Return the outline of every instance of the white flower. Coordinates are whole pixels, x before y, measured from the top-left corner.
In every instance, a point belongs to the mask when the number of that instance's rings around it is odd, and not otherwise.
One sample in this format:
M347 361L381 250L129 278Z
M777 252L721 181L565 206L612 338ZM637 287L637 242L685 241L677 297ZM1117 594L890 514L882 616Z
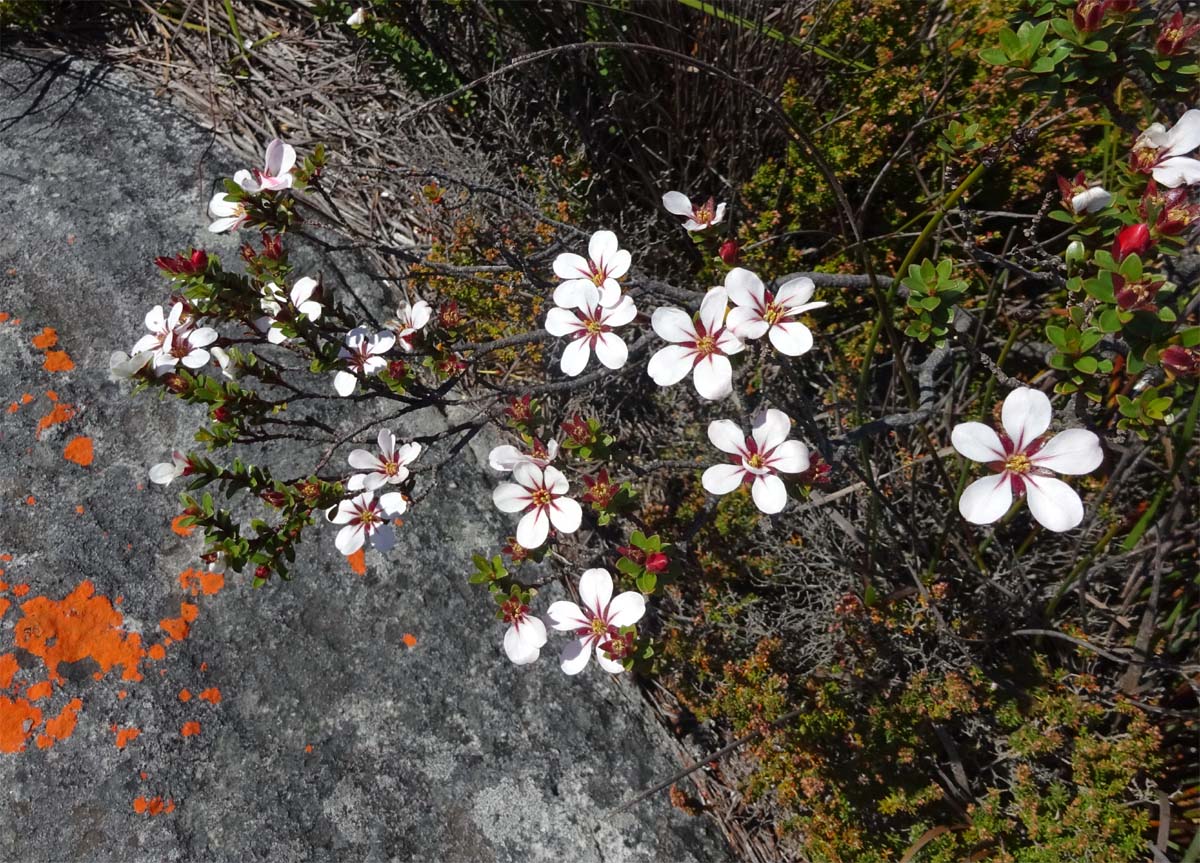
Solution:
M237 367L232 358L226 351L218 346L214 346L209 349L211 354L221 371L222 376L230 380L237 380L240 376Z
M579 593L583 606L570 601L556 601L546 611L552 627L555 631L574 632L577 638L565 646L560 657L560 666L567 675L576 675L587 666L593 646L599 664L607 672L618 673L624 670L624 666L610 655L609 646L615 639L620 639L619 628L636 624L645 613L645 597L636 591L623 592L614 598L612 577L604 568L594 568L583 572L579 584Z
M560 367L565 374L573 377L581 373L587 365L593 350L601 364L610 369L619 369L626 363L629 352L625 342L612 332L614 328L626 325L636 317L637 311L631 298L623 295L611 308L599 303L599 295L595 287L589 284L581 291L582 297L577 309L553 308L547 314L545 328L551 335L572 338L561 356Z
M513 445L501 445L492 449L489 455L489 466L494 470L507 473L513 471L518 464L529 463L543 469L554 460L558 451L558 442L552 438L547 444L542 444L540 440L533 438L532 453L523 452Z
M743 483L751 483L752 497L757 508L765 514L781 512L787 501L786 487L776 473L803 473L810 465L808 449L802 442L787 439L791 426L789 417L780 410L768 409L757 413L752 422L752 434L747 438L737 424L730 420L720 420L709 423L708 438L720 450L736 457L733 464L718 464L707 469L702 476L702 486L711 493L721 495L730 493Z
M131 356L121 351L115 351L110 355L109 364L109 377L111 381L130 380L153 360L154 351L146 351L135 353Z
M1131 160L1134 169L1146 173L1151 173L1158 184L1169 188L1200 183L1200 160L1185 155L1200 147L1200 109L1192 109L1185 112L1180 119L1169 131L1160 123L1151 124L1139 137L1134 145Z
M541 619L529 613L530 609L516 597L511 597L500 606L504 621L510 625L504 636L503 645L505 653L514 664L521 665L532 663L540 657L540 650L547 640L546 627Z
M358 376L374 374L386 367L386 361L380 356L392 348L395 342L395 336L391 332L383 331L372 334L368 328L360 326L350 331L345 338L345 347L339 350L339 357L345 360L349 370L338 371L335 376L334 385L339 396L346 397L353 393L357 384Z
M209 204L209 214L216 218L208 227L209 232L220 233L238 228L251 220L244 203L231 199L225 192L214 194Z
M554 274L564 280L555 290L553 298L556 305L565 308L571 308L579 306L588 288L593 288L599 292L599 303L604 306L614 306L620 299L620 286L617 280L628 272L631 262L631 253L620 248L615 232L601 230L594 233L589 241L588 260L574 253L563 253L557 256L553 263Z
M154 358L154 369L156 374L164 374L176 368L179 363L190 369L197 369L207 364L210 360L211 356L207 346L213 343L218 337L217 331L210 327L193 328L180 326L170 332L160 351Z
M1105 209L1113 201L1113 195L1098 185L1085 189L1071 198L1071 208L1074 213L1080 215L1093 213Z
M349 464L355 468L369 473L353 474L346 483L347 490L355 491L363 489L374 491L386 484L397 484L406 480L409 475L407 465L412 463L418 456L422 446L414 441L397 448L395 435L387 429L379 431L377 442L380 450L380 455L373 454L366 450L358 449L351 451L348 457Z
M366 17L366 11L364 7L357 7L347 19L346 24L351 27L356 28L361 26L364 24Z
M1066 429L1043 443L1041 438L1051 424L1052 410L1049 398L1039 390L1019 387L1005 398L1002 409L1002 424L1006 434L1000 436L990 427L978 422L960 423L952 429L951 442L957 451L970 460L988 464L998 474L977 480L965 489L959 500L959 510L964 518L973 524L989 524L1001 518L1012 505L1014 493L1026 495L1031 513L1047 529L1058 532L1069 530L1083 521L1083 506L1078 494L1067 484L1051 476L1051 471L1071 475L1087 474L1096 469L1104 459L1098 436L1084 429Z
M180 325L182 320L184 307L182 303L175 303L169 313L165 314L162 305L155 305L146 315L144 319L145 326L150 332L138 340L131 349L130 353L134 355L149 351L157 353L161 351L166 340L171 331Z
M152 482L163 485L168 485L176 478L190 474L192 469L188 457L175 450L172 454L172 461L153 465L149 472L149 477Z
M710 197L706 202L698 206L694 206L688 197L679 191L669 191L662 196L662 203L665 209L672 214L686 218L683 227L690 232L700 231L717 224L723 220L726 207L726 203L721 203L714 206L714 198Z
M396 332L397 341L402 350L410 353L413 349L413 337L426 326L432 316L432 310L429 304L421 299L411 305L406 302L401 303L397 309L397 319L386 321L387 325Z
M281 322L295 320L297 315L302 315L311 321L319 320L324 309L318 301L311 299L318 286L318 282L310 277L303 277L296 282L285 299L281 287L272 281L264 287L260 306L267 314L256 321L255 326L266 334L268 342L272 344L282 344L289 340L280 327Z
M252 175L251 171L241 170L234 174L233 180L244 190L251 193L257 193L261 191L278 191L292 187L294 179L291 173L296 161L296 152L291 146L276 138L271 140L267 146L265 158L265 168L261 170L255 169Z
M743 268L734 268L726 275L725 284L729 298L735 307L730 310L726 324L742 340L758 339L766 334L777 351L788 356L800 356L813 347L812 332L796 318L803 313L826 306L826 302L809 302L816 287L810 278L802 277L791 280L782 285L775 294L767 290L757 275Z
M364 491L354 498L342 501L327 513L327 518L335 524L344 525L336 536L335 545L340 553L347 556L359 550L369 541L373 547L381 551L387 551L394 545L395 537L394 530L389 522L407 510L407 503L399 492L383 494L377 502L372 491Z
M578 529L582 516L582 509L576 501L565 496L569 488L568 479L558 470L550 465L543 468L528 462L516 464L512 472L513 482L502 483L493 490L493 503L503 512L526 512L518 524L516 535L517 542L526 549L536 549L546 541L551 523L560 533L569 534Z
M728 356L743 351L744 344L725 323L727 295L723 287L713 287L704 297L696 321L681 309L669 307L655 309L651 321L654 332L671 344L661 349L651 357L647 369L649 376L660 386L669 386L681 380L694 370L693 380L698 393L705 399L715 400L732 392L732 368Z

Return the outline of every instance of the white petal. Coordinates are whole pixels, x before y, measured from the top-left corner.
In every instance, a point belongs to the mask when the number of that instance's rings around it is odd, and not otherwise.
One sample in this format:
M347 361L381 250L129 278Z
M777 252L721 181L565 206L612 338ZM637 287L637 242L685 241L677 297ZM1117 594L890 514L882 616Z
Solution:
M545 625L538 616L526 615L517 628L519 637L523 643L535 648L540 648L547 642L547 633Z
M338 533L335 539L335 546L341 554L348 556L361 549L365 542L365 534L361 526L357 524L346 524Z
M1006 456L1003 446L997 434L991 427L979 422L965 422L957 425L952 429L951 442L954 447L961 455L975 462L986 463L1005 460Z
M493 491L493 503L501 512L520 512L528 507L532 499L527 489L514 483L505 482L498 485Z
M613 583L609 572L602 568L593 568L585 571L581 574L578 589L583 606L597 616L601 616L611 599L613 590Z
M563 351L560 362L560 367L563 373L572 377L576 376L584 370L591 356L588 338L578 338L569 343Z
M776 409L767 409L756 414L752 422L752 435L758 447L758 452L765 453L775 448L788 438L791 430L791 422L786 413Z
M645 598L641 593L634 591L626 591L614 597L608 607L607 620L609 624L619 628L636 624L644 616L646 605Z
M575 675L579 673L587 666L590 656L591 635L567 643L563 648L560 655L560 667L563 672L569 675Z
M587 616L576 603L564 599L551 604L547 610L547 616L553 629L557 631L575 631L588 625Z
M732 393L732 369L731 364L727 357L719 355L710 355L699 362L695 367L693 379L696 390L703 399L713 400L722 398Z
M546 482L542 468L526 459L514 467L513 474L513 481L527 489L533 489L543 486ZM561 476L559 472L555 470L556 475Z
M1091 187L1074 196L1071 200L1071 209L1077 214L1085 214L1097 212L1108 206L1113 201L1113 196L1101 187Z
M715 226L723 221L726 209L726 203L722 202L717 204L715 214L710 224Z
M152 466L149 472L149 477L152 482L163 485L167 485L180 475L178 471L173 463L159 463Z
M598 663L603 670L611 674L622 673L625 669L623 664L611 658L602 648L599 640L597 640L595 647L596 656Z
M769 340L775 349L787 356L799 356L811 350L813 343L813 336L808 327L796 321L788 321L778 323L771 327L768 333Z
M395 343L395 335L390 332L380 332L371 337L370 342L370 352L376 355L385 353L393 347Z
M562 283L555 289L552 299L556 306L566 309L583 308L592 309L600 302L599 292L594 283L585 279L574 279Z
M574 533L580 526L582 515L582 510L579 504L572 499L564 497L556 497L549 506L549 517L552 524L557 531L564 534Z
M696 340L697 334L691 316L682 310L674 307L662 307L655 310L651 317L651 325L656 334L665 341L673 343L691 342Z
M347 397L353 394L357 385L357 377L352 373L345 371L339 371L335 374L334 383L335 390L340 397Z
M556 307L548 311L545 322L545 329L552 335L558 337L570 336L579 331L584 330L585 326L576 313L566 308Z
M1007 472L983 477L970 484L963 492L959 500L959 512L968 521L975 524L990 524L1001 518L1012 505L1012 489Z
M1182 156L1174 156L1166 159L1152 169L1152 175L1158 184L1169 188L1200 183L1200 160Z
M738 306L761 310L765 308L765 288L760 278L749 270L739 267L734 267L726 276L724 282L729 301Z
M385 468L382 460L374 454L364 449L355 449L350 452L348 456L348 462L350 466L360 470L371 471L381 471Z
M526 458L514 445L501 445L492 449L489 455L489 466L496 471L509 472L518 464Z
M407 512L408 505L403 495L399 492L390 492L381 495L379 499L380 507L384 514L388 518L394 518Z
M785 486L780 478L772 474L756 476L752 484L752 497L757 508L765 514L774 514L783 510L787 502L787 494Z
M631 252L622 249L615 252L605 263L605 272L610 279L619 279L627 273L631 265Z
M610 307L616 304L621 298L621 291L619 283L614 278L606 278L601 286L598 290L598 304L603 307ZM589 310L595 309L595 303Z
M637 313L636 307L631 297L624 295L613 305L605 309L600 316L600 322L612 328L623 326L633 321Z
M333 524L346 524L353 520L357 512L357 508L354 502L360 498L356 496L354 499L341 501L327 513L327 517Z
M549 530L549 520L547 511L545 507L536 507L525 514L518 523L516 534L516 538L519 544L530 550L538 548L546 541Z
M671 386L686 377L693 366L695 354L694 350L680 345L668 345L655 353L651 358L647 366L647 373L659 387Z
M209 214L215 217L234 217L238 210L238 206L237 202L230 200L225 192L215 194L210 200L209 207Z
M708 334L714 333L723 326L727 305L727 295L724 287L714 287L707 292L701 303L699 316Z
M566 494L569 488L569 483L564 474L559 470L552 466L547 466L539 469L543 478L544 485L555 495L562 495Z
M798 277L781 285L775 295L775 302L788 309L808 303L815 291L815 284L809 277Z
M589 279L591 274L589 262L580 255L572 253L562 253L557 256L553 263L553 270L556 276L561 279Z
M191 352L181 360L183 364L186 368L196 369L205 365L209 362L210 358L209 352L203 349L199 349Z
M597 358L605 367L615 370L624 366L628 357L628 347L620 338L611 333L602 333L596 338L595 351Z
M513 625L507 629L503 639L503 647L506 655L515 665L524 665L536 661L540 655L540 646L535 647L525 642L521 637L517 626Z
M1183 114L1178 122L1166 134L1164 144L1165 150L1171 155L1183 155L1200 148L1200 109L1190 109Z
M1036 520L1051 531L1062 532L1078 526L1082 521L1084 512L1082 503L1078 495L1070 486L1058 479L1029 474L1025 476L1026 494L1030 511Z
M413 441L400 447L396 452L396 459L402 465L408 465L415 461L419 456L422 448L420 443Z
M702 476L702 486L710 493L717 495L722 495L730 493L738 488L742 483L746 473L740 465L730 464L719 464L707 468Z
M617 251L619 247L618 240L614 232L605 230L594 232L590 239L588 251L592 263L596 265L598 269L608 262Z
M759 311L748 306L737 306L730 310L726 320L726 326L734 332L740 339L754 340L766 335L770 326L762 316Z
M1008 436L1013 442L1016 452L1023 452L1025 448L1048 429L1053 414L1049 398L1039 390L1023 387L1013 391L1006 397L1002 407L1002 424Z
M223 233L233 228L241 221L240 217L223 217L215 220L208 226L208 230L213 233Z
M352 491L360 491L366 488L365 484L368 474L352 474L346 482L346 489Z
M677 191L669 191L662 196L662 204L667 211L675 215L688 217L692 216L694 209L689 198L685 195Z
M1092 432L1082 429L1068 429L1059 433L1052 438L1036 453L1030 456L1030 461L1037 467L1068 475L1080 475L1092 472L1103 462L1104 455L1098 436Z
M729 327L725 327L717 338L716 344L718 351L726 355L733 355L739 353L744 349L745 345L732 331Z
M707 434L710 441L717 449L729 454L743 456L749 452L746 446L746 436L739 426L732 420L717 420L710 423L707 430Z
M362 489L373 491L377 490L387 484L390 478L386 473L380 472L373 472L366 474L362 474L356 475L363 478L361 484Z
M771 470L782 473L800 473L809 469L810 465L809 451L806 445L800 441L788 440L778 446L771 455L768 465Z

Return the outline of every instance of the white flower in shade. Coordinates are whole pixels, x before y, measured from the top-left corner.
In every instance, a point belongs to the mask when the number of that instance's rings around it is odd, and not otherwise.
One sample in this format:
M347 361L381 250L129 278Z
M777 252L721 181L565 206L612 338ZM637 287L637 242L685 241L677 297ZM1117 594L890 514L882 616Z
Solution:
M230 380L237 380L240 376L236 364L231 356L223 349L218 346L212 346L209 350L221 371L222 376Z
M292 173L296 160L296 154L294 148L279 139L274 139L269 142L266 151L264 169L251 171L241 170L234 174L233 180L247 192L256 193L263 191L278 191L292 187L294 180Z
M1026 494L1031 514L1047 529L1058 532L1069 530L1082 522L1083 506L1078 494L1069 486L1050 474L1080 475L1092 472L1103 462L1103 452L1097 435L1084 429L1067 429L1046 440L1041 439L1051 423L1052 410L1049 398L1039 390L1019 387L1004 399L1001 416L1004 435L998 435L990 426L977 422L960 423L952 429L951 442L957 451L970 460L987 464L998 473L975 481L965 489L959 500L959 511L966 520L975 524L989 524L1001 518L1012 506L1014 495Z
M322 305L311 297L319 286L317 281L310 277L303 277L297 281L285 298L282 288L274 282L268 283L264 288L260 306L266 314L255 322L255 326L266 334L268 342L275 344L282 344L289 340L280 327L281 322L293 321L301 315L311 321L319 320L323 311Z
M593 648L599 665L607 672L618 673L624 670L622 663L613 658L608 649L611 642L620 639L619 628L635 625L645 614L645 597L636 591L627 591L613 597L613 584L611 576L604 568L594 568L582 573L578 588L582 606L570 601L556 601L546 610L553 630L564 632L573 632L577 638L565 646L560 657L560 666L567 675L576 675L587 666Z
M183 454L175 450L172 454L172 461L153 465L149 472L149 477L152 482L162 485L168 485L176 478L190 474L192 470L189 459Z
M700 231L717 224L723 220L726 207L726 203L714 204L714 198L710 197L706 202L698 206L694 206L688 197L679 191L669 191L662 196L662 204L667 211L678 216L685 217L684 228L690 232Z
M206 348L219 338L217 331L210 327L195 328L180 326L170 331L160 351L154 357L154 369L156 374L164 374L175 369L179 363L189 369L197 369L207 364L211 358L210 351Z
M565 374L574 377L581 373L587 365L593 350L602 365L613 370L621 368L627 361L628 349L624 341L613 333L614 328L629 324L636 316L638 310L630 297L622 295L616 303L608 308L599 302L599 295L595 287L589 284L583 291L583 296L577 308L552 308L547 315L544 328L553 336L572 338L561 356L560 367Z
M539 658L541 649L547 641L546 627L541 619L530 614L530 609L518 597L511 597L500 606L503 620L510 625L503 638L503 648L509 659L517 666L532 663Z
M359 376L375 374L387 366L387 362L381 356L393 347L395 340L394 334L388 331L373 333L366 327L357 327L349 332L345 338L345 346L339 350L339 357L345 361L349 370L338 371L335 376L334 385L339 396L348 397L354 392Z
M398 306L396 319L390 320L385 323L396 333L397 342L403 351L412 352L414 338L428 323L432 315L432 310L429 304L421 299L412 304L404 302Z
M367 14L365 8L360 6L355 9L351 15L347 18L346 23L349 27L356 28L362 26L365 22Z
M558 453L558 442L552 439L544 445L539 439L533 438L532 452L528 453L522 451L512 445L501 445L492 449L489 455L489 466L494 470L507 473L513 471L518 464L529 463L543 469L551 463Z
M570 488L565 476L553 466L540 467L527 461L516 465L512 472L513 482L502 483L493 490L493 503L503 512L526 512L518 524L516 535L517 542L526 549L536 549L546 541L551 525L561 533L569 534L577 530L581 522L582 510L577 502L565 496Z
M331 523L344 525L335 538L335 545L340 553L348 556L361 549L368 542L379 551L386 551L393 547L396 538L390 521L407 511L407 503L401 493L395 492L384 494L376 502L373 491L364 491L354 498L342 501L326 514Z
M208 230L214 233L220 233L239 228L250 221L250 216L243 202L235 201L223 192L214 195L209 204L209 214L214 217L214 221L209 225Z
M732 464L719 464L708 468L702 476L702 485L709 492L718 495L728 494L744 483L751 483L751 494L756 507L765 514L782 512L788 498L785 485L777 473L803 473L810 465L808 449L802 442L788 439L791 425L789 417L780 410L768 409L759 413L753 418L751 436L745 436L739 426L729 419L711 422L708 428L709 440L720 450L735 457Z
M555 290L553 298L556 305L565 308L578 307L590 287L598 291L599 303L604 306L613 306L621 299L619 279L627 273L631 264L631 255L629 251L620 249L616 233L601 230L594 233L589 242L588 259L574 253L561 253L552 264L555 275L564 280Z
M1192 109L1185 112L1177 123L1169 131L1160 123L1153 123L1142 133L1134 144L1131 162L1133 168L1143 173L1150 173L1159 185L1171 188L1200 183L1200 160L1186 156L1200 147L1200 109Z
M1071 208L1074 213L1079 215L1094 213L1104 209L1113 201L1113 195L1098 185L1079 192L1071 198Z
M387 484L399 484L409 477L408 466L420 455L421 445L415 442L411 442L400 447L396 447L396 437L390 430L380 430L377 440L380 452L378 455L362 449L356 449L350 452L348 459L350 466L367 473L353 474L346 483L347 489L353 491L364 489L373 491Z
M800 356L813 347L813 337L809 328L798 320L798 316L812 310L826 306L826 302L809 302L815 290L814 282L805 276L793 279L781 285L776 293L767 290L759 277L744 268L734 268L726 276L725 285L730 301L735 305L728 314L727 325L742 340L752 340L767 335L775 349L788 356Z
M696 390L704 399L715 400L732 392L732 366L727 356L743 351L744 344L725 323L727 296L725 288L715 287L707 291L695 320L681 309L669 307L656 309L651 320L654 331L662 338L671 343L654 354L649 361L647 372L657 385L665 387L675 384L692 372Z
M130 380L149 364L153 361L154 351L144 351L131 356L121 351L111 353L109 360L109 378L113 381Z
M161 351L171 331L180 325L183 318L184 307L182 303L175 303L169 313L164 314L164 308L160 305L156 305L146 314L144 322L149 333L140 338L131 349L131 354L136 355L147 351L156 353Z

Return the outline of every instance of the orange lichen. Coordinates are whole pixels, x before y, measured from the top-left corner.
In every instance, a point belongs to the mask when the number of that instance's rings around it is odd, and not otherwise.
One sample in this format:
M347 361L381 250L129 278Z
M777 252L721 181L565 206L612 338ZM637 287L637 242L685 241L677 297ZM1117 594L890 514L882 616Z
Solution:
M76 436L65 446L63 454L65 459L81 466L89 466L93 463L94 455L93 440L85 436Z
M192 696L191 692L185 688L179 692L178 697L181 702L187 702L191 700Z
M151 659L157 661L162 661L166 657L165 647L161 644L153 644L147 651L147 656Z
M208 670L208 666L207 662L202 662L200 666L200 670L201 672L205 672Z
M195 527L190 525L186 526L181 524L182 520L189 517L184 514L178 514L172 521L171 526L171 530L178 535L184 537L190 536L194 532Z
M0 599L0 618L2 618L9 608L11 604L9 600L5 599Z
M202 700L214 705L220 703L222 699L219 689L215 687L211 687L204 690L197 696Z
M36 430L35 437L39 439L46 430L56 425L64 423L74 417L75 413L74 407L69 404L56 402L51 411L39 419Z
M198 596L201 592L205 595L213 595L223 589L225 582L224 574L219 572L208 572L197 569L187 569L179 575L180 584L183 589L190 592L192 596Z
M0 312L0 323L3 323L9 320L10 314L6 312Z
M32 734L33 729L40 725L42 720L42 711L34 707L24 698L11 699L0 695L0 752L9 753L24 751L26 742Z
M159 626L172 639L178 641L186 638L190 629L189 623L195 620L198 614L198 606L181 601L180 608L180 613L178 617L160 620Z
M32 337L31 341L34 347L40 350L48 350L56 345L58 341L58 337L55 328L45 327L39 335Z
M308 753L312 753L314 749L313 745L308 743L305 747L305 752Z
M46 721L44 734L39 735L37 739L37 745L39 749L49 748L56 742L66 739L74 732L77 722L78 713L82 706L82 699L74 698L64 707L56 717Z
M198 735L201 729L200 723L196 721L189 721L184 724L181 729L181 735L184 737L188 737Z
M36 505L36 499L32 494L26 498L26 504L30 506Z
M119 690L117 693L117 699L122 700L126 698L128 694L127 690Z
M126 745L138 737L141 733L140 729L133 727L121 729L116 732L115 744L118 749L124 749Z
M402 640L406 647L411 648L415 647L417 643L416 637L410 633L406 633L402 636Z
M363 548L346 557L352 571L361 576L366 574L365 554Z
M26 691L26 697L31 701L35 701L52 696L53 690L53 684L48 680L41 681L30 686Z
M19 665L14 654L9 653L0 655L0 689L9 689L12 684L13 678L19 670Z
M75 512L78 514L83 514L85 510L83 506L78 504L75 508Z
M66 351L50 351L46 353L43 365L44 370L50 372L66 372L74 369L75 365L69 356Z
M13 402L8 405L7 412L11 414L16 413L19 409L19 405L15 402Z
M12 585L11 591L14 596L19 598L25 596L29 593L30 589L29 585L24 583Z
M30 393L26 392L27 393L23 393L20 399L21 404L28 404L34 400L34 396Z

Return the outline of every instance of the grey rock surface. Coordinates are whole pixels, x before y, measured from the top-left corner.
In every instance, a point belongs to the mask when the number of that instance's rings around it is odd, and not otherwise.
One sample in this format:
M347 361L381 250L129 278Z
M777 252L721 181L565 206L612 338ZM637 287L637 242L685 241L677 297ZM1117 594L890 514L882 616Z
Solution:
M233 572L215 593L179 577L198 562L199 539L171 533L177 490L150 485L147 468L190 440L192 413L108 382L107 357L139 336L144 312L167 293L151 259L195 243L234 259L235 240L207 235L204 207L217 179L234 166L208 134L104 69L73 61L0 53L0 388L0 686L0 861L410 860L435 861L707 861L728 859L714 826L674 810L661 795L618 817L605 813L637 790L678 769L663 753L663 731L645 715L634 686L591 669L573 680L556 670L554 642L536 665L515 669L500 652L501 629L484 594L466 585L470 556L512 528L489 504L490 479L473 456L454 469L454 494L437 494L409 514L398 549L384 557L369 551L367 575L354 575L324 535L292 582L256 590Z

